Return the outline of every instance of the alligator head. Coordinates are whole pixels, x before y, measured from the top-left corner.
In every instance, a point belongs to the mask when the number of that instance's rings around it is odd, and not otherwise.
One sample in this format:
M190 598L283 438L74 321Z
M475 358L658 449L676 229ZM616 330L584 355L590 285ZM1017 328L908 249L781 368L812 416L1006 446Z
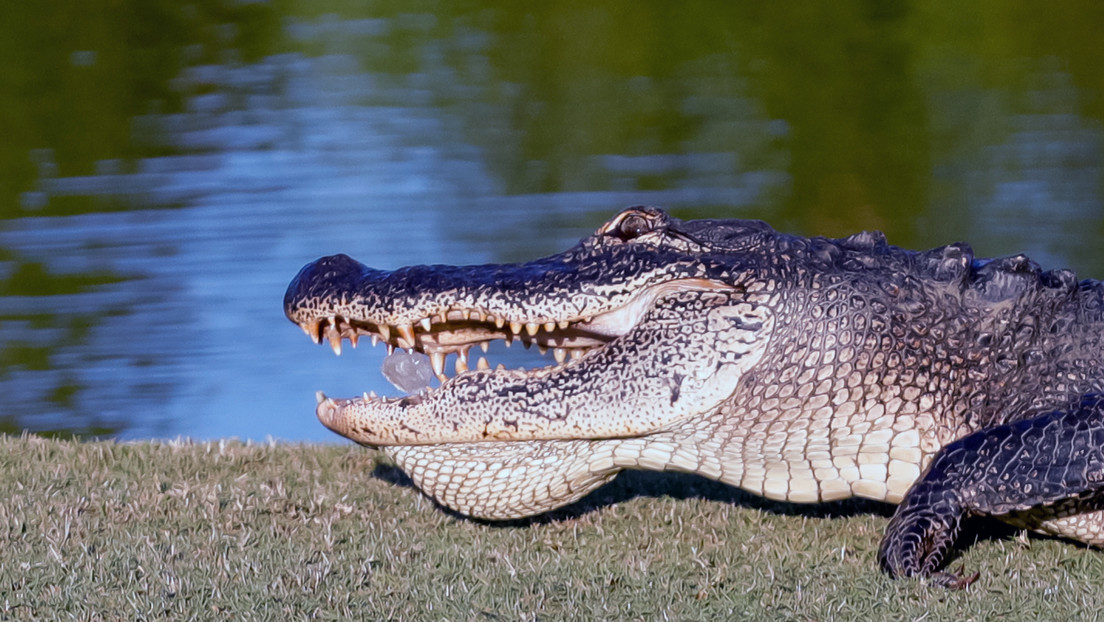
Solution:
M317 343L327 340L338 354L345 338L355 346L362 339L428 354L442 385L415 395L388 398L369 395L338 400L318 394L317 416L331 430L368 446L399 446L498 441L551 441L640 437L667 429L681 421L715 410L762 354L773 326L768 283L755 279L754 253L746 253L777 234L760 221L680 221L653 207L629 207L567 252L520 264L468 266L414 266L386 272L369 268L342 254L322 258L304 267L291 283L284 300L286 315ZM469 349L496 341L517 339L554 351L556 364L536 370L489 369L483 358L469 370ZM455 377L443 376L448 356L457 356Z

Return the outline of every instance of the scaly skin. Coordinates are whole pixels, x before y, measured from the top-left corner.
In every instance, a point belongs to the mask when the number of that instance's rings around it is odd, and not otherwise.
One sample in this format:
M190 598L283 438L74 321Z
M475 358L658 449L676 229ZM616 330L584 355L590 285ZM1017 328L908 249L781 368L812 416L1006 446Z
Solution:
M655 208L629 208L571 250L524 264L488 266L417 266L388 272L369 269L341 254L305 266L288 289L284 309L316 342L327 338L335 349L364 337L428 353L440 374L447 356L457 356L457 375L425 393L409 397L333 399L320 395L317 413L324 425L362 444L384 448L425 492L444 505L475 517L502 519L533 515L574 501L627 467L698 473L780 501L813 502L857 496L903 504L882 543L881 564L893 576L932 576L946 586L966 583L939 570L964 514L992 514L1010 523L1104 545L1096 456L1102 445L1094 427L1100 415L1094 393L1104 392L1101 340L1104 335L1104 290L1096 281L1077 282L1070 271L1044 272L1024 256L977 261L964 243L916 253L889 246L879 233L864 233L840 240L787 236L755 221L680 221ZM536 371L468 369L468 348L496 339L519 340L554 349L558 363ZM1037 423L1052 452L1031 452ZM1055 488L1049 473L1066 473Z

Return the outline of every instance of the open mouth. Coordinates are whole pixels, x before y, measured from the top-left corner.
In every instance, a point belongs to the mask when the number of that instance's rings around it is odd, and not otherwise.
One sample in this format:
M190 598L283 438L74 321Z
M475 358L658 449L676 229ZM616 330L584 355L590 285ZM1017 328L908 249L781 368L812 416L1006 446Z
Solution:
M554 360L553 368L568 365L603 347L631 330L657 299L670 292L688 289L714 289L728 286L700 279L679 279L647 287L632 296L627 303L609 311L586 317L568 315L564 317L513 318L480 308L444 308L413 321L375 322L335 314L302 320L299 325L315 343L327 342L338 356L346 339L354 347L366 337L373 346L384 343L390 355L398 349L427 355L433 375L443 384L454 377L476 370L518 373L499 363L493 371L489 361L482 356L472 362L472 348L478 348L485 354L493 343L502 341L507 347L518 342L526 348L535 346L542 355L551 352ZM381 399L365 393L364 400ZM538 373L537 368L523 373Z

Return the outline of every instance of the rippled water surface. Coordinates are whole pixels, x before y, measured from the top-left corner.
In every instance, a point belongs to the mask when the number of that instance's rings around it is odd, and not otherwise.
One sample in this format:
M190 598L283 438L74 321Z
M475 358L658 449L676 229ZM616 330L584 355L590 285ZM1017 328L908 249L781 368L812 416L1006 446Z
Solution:
M1074 267L1083 276L1104 277L1104 71L1104 3L858 3L848 8L742 3L708 9L657 2L576 5L295 2L237 3L148 1L74 4L65 13L40 3L10 3L0 10L0 259L0 431L149 437L331 439L313 417L314 390L337 395L394 391L378 373L384 352L362 348L339 358L312 343L281 315L284 288L304 262L343 251L376 268L418 263L477 263L521 260L564 249L628 203L662 204L681 217L755 217L791 232L839 236L863 229L883 229L898 246L928 247L964 238L985 256L1026 252L1047 267Z

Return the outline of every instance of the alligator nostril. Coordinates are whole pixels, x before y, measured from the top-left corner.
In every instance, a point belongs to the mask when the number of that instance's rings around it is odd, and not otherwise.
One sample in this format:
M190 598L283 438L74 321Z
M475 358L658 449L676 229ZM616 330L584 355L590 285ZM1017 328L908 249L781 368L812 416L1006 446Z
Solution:
M354 292L359 284L371 270L347 255L338 254L321 258L304 266L290 284L284 298L285 312L295 322L297 310L301 307L309 307L337 294Z

